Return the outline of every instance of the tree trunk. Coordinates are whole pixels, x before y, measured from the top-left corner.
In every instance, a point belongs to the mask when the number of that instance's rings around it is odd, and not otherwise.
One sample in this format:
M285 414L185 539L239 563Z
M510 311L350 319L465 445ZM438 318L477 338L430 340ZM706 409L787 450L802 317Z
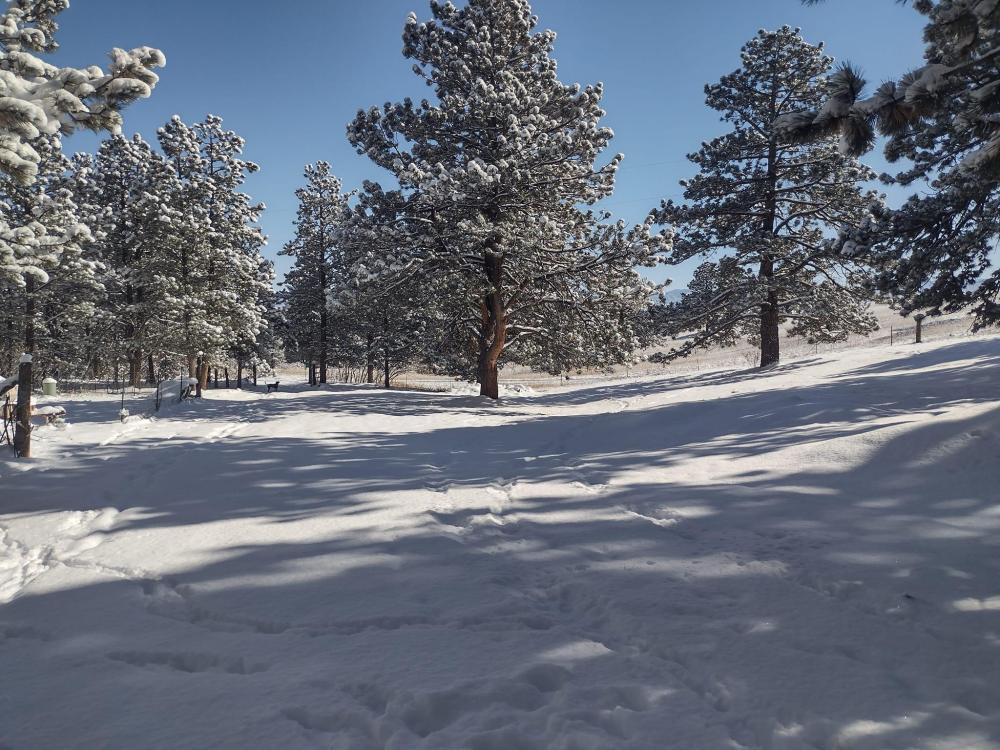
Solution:
M328 353L327 330L328 324L325 300L321 307L320 316L320 341L319 364L319 383L324 384L328 383Z
M487 355L486 359L481 357L479 378L480 384L480 395L488 397L495 400L499 398L498 385L498 369L496 360L490 360Z
M777 364L780 360L780 335L778 317L778 300L777 293L771 288L767 294L767 301L760 306L760 367L762 368ZM767 283L771 283L773 276L773 261L769 256L763 255L759 277Z
M502 299L502 259L499 253L499 241L492 237L487 243L487 250L484 260L484 270L492 288L481 301L482 324L479 340L478 375L481 396L498 399L498 361L505 345L508 322Z
M760 335L761 339L760 360L760 368L778 364L780 360L780 336L778 319L777 300L775 294L769 293L769 302L762 306Z
M383 360L384 388L389 390L391 387L391 364L388 352L385 352Z
M252 365L252 372L253 384L255 388L258 384L258 377L257 364Z
M228 389L230 388L230 379L228 370L227 366L225 369L224 367L225 388Z
M214 382L213 387L218 390L219 382L219 372L217 367L215 368L214 369Z
M202 360L201 369L198 375L198 393L200 398L202 390L207 388L210 370L210 366L206 356Z
M20 359L18 366L18 395L15 414L14 450L18 456L29 458L31 454L31 426L30 421L33 372L33 355L35 351L35 330L36 302L34 294L35 288L35 278L29 274L25 279L26 283L24 345L24 351L27 356Z
M24 352L29 354L34 355L35 351L35 330L36 302L34 294L35 288L35 277L28 274L25 278L25 318L24 341Z
M18 394L16 408L16 420L13 446L18 457L31 458L31 426L30 422L31 408L32 376L32 358L30 354L25 354L19 363L18 372Z
M148 355L147 364L147 383L153 385L157 383L153 355L150 351Z
M129 385L136 389L141 384L142 376L143 355L141 349L135 349L130 353L129 362Z
M372 384L374 383L374 361L375 357L374 346L374 336L370 332L367 336L366 358L367 368L367 383Z
M237 389L242 389L243 371L243 365L242 360L237 359Z

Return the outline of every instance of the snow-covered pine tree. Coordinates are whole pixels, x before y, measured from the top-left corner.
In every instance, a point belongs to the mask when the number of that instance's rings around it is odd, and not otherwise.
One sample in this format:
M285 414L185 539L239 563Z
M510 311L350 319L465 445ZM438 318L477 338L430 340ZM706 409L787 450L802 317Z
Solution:
M274 273L273 263L262 259L261 278L267 278L267 284L260 287L259 305L263 312L261 327L251 348L240 352L253 378L253 385L258 385L258 375L269 375L273 373L276 365L282 358L282 310L279 297L273 285Z
M176 116L157 133L160 145L180 184L170 204L174 239L166 248L175 272L167 312L174 338L174 350L186 358L190 377L197 377L204 388L212 360L221 358L227 351L251 349L263 324L263 297L270 284L269 264L262 264L260 252L266 240L256 223L264 207L240 190L247 176L259 170L256 164L241 159L245 141L234 132L223 129L221 118L210 114L203 122L190 126ZM202 370L196 373L196 362L201 358Z
M348 213L346 195L342 193L342 183L332 172L329 163L322 161L305 166L306 184L295 192L299 202L295 227L295 236L279 254L294 257L294 264L283 284L290 333L302 351L308 352L308 359L318 364L318 383L327 383L331 349L330 295L336 284L343 283L345 269L342 258L341 238Z
M260 316L256 330L251 337L246 333L236 337L228 349L228 355L235 363L238 387L242 387L244 380L262 368L269 373L279 344L270 328L272 317L277 301L274 289L274 267L272 262L261 257L258 258L259 268L256 284L247 293L256 293L257 297L256 306Z
M337 364L349 371L360 371L369 384L380 380L385 388L390 388L392 379L409 366L437 356L437 343L427 331L442 330L433 316L436 307L423 298L427 290L415 276L407 282L394 285L390 293L386 294L377 281L358 281L347 276L332 292L331 314L335 329L332 339L334 356Z
M58 27L54 17L68 7L68 0L15 0L0 15L0 170L17 182L28 184L35 179L46 148L54 135L70 133L80 128L96 130L116 130L121 124L120 109L136 99L148 96L158 80L152 69L165 63L162 53L152 48L139 48L128 52L118 49L111 51L111 68L106 72L95 66L82 69L56 67L45 62L34 53L52 52L58 47L54 37ZM35 261L33 251L36 247L45 256L44 240L35 241L30 228L0 220L0 276L22 283L26 275L32 275L45 260Z
M676 263L720 251L730 254L740 268L752 273L728 273L725 277L732 286L719 291L710 305L681 306L676 312L691 314L690 320L674 320L670 328L697 332L675 351L681 355L706 342L727 339L751 324L758 330L762 367L780 361L780 324L790 322L789 333L823 341L839 340L851 332L864 333L877 327L861 285L865 272L863 257L840 254L828 237L841 228L862 225L878 196L859 185L875 175L854 158L840 154L832 137L807 143L779 139L771 132L771 123L784 114L817 105L827 93L827 75L833 63L820 46L809 45L795 28L783 27L775 31L761 31L741 49L742 67L706 88L706 101L732 129L707 143L688 157L699 169L697 176L683 183L685 203L664 202L656 213L657 220L678 228L669 262ZM704 322L716 320L709 329Z
M122 123L120 110L137 99L149 96L158 79L152 69L166 64L160 50L141 46L128 52L117 48L110 52L111 64L106 72L97 66L83 68L57 67L45 62L36 54L55 51L56 16L69 7L69 0L12 0L0 16L0 171L25 184L32 182L36 177L41 156L33 144L39 137L71 133L83 127L96 131L117 131ZM38 249L42 255L50 252L44 237L33 233L38 223L16 226L0 216L0 277L26 284L26 276L38 277L39 261L32 257ZM30 457L29 401L26 396L24 403L19 405L15 442L21 455ZM31 357L25 357L24 378L31 375L33 364Z
M620 154L601 167L595 163L612 138L612 130L600 126L602 86L565 85L558 80L552 53L555 33L535 30L538 22L526 0L472 0L463 6L431 1L432 20L421 24L412 13L403 31L404 55L415 61L414 70L435 92L435 102L409 100L360 112L348 128L349 138L358 151L392 173L402 189L398 194L367 191L399 204L397 223L373 221L362 244L370 248L363 264L389 288L407 276L419 274L431 301L442 288L460 296L453 307L461 311L443 334L460 337L473 351L461 373L478 378L483 396L498 397L498 364L503 360L548 367L554 362L596 358L585 349L598 342L597 352L606 362L630 359L635 337L619 326L626 306L645 305L648 292L634 270L636 265L652 265L666 240L643 225L628 231L620 224L604 225L605 216L580 208L611 195Z
M293 266L286 274L281 284L280 299L282 314L282 324L281 329L285 359L290 362L300 362L306 366L310 385L315 385L318 380L315 370L317 358L316 351L319 339L319 309L314 295L309 293L312 279L303 270Z
M673 302L654 306L653 313L656 329L661 333L675 336L696 331L703 337L702 346L733 346L742 338L756 342L759 332L759 319L743 317L740 312L744 300L733 290L750 289L754 283L753 273L739 263L736 257L725 256L716 261L706 261L698 266L680 299ZM735 318L743 321L735 323L729 322Z
M874 220L857 233L845 233L843 240L848 252L874 248L881 268L878 280L880 290L891 293L905 314L919 309L933 315L967 309L974 315L974 329L1000 323L1000 267L990 259L1000 235L1000 4L995 0L915 0L913 7L926 16L924 65L878 87L870 96L864 97L865 82L856 69L846 65L835 73L827 100L780 117L774 126L788 137L810 140L837 135L843 152L858 155L873 147L876 131L888 137L885 152L891 163L901 159L912 163L894 177L882 176L885 181L902 185L929 184L930 189L911 196L898 211L878 211Z
M77 367L74 335L78 325L94 314L94 304L100 293L100 284L95 274L99 266L92 256L89 230L80 221L81 217L66 177L71 163L62 153L58 136L40 136L33 144L39 159L35 180L26 184L6 174L0 175L0 216L11 225L23 228L25 237L32 238L28 262L22 264L23 278L0 280L0 291L4 299L4 323L0 332L3 355L0 371L13 372L21 352L33 353L41 368L35 368L35 377Z
M94 347L92 369L94 374L105 373L118 362L127 362L129 383L139 385L144 366L149 380L154 377L149 362L169 353L171 333L164 323L164 315L174 270L166 254L166 248L177 242L170 206L179 188L173 169L140 135L129 138L116 136L104 141L93 159L77 158L76 179L80 205L86 206L104 270L103 281L105 298L97 321L99 346Z
M118 131L122 122L119 110L135 100L149 96L158 79L151 69L165 65L165 58L159 50L143 46L129 51L116 48L110 52L110 65L106 72L96 65L83 68L57 67L45 62L35 53L52 53L58 46L54 36L58 29L56 16L69 7L69 0L12 0L0 16L0 170L26 184L33 180L42 156L33 144L38 137L71 133L82 128L98 131Z

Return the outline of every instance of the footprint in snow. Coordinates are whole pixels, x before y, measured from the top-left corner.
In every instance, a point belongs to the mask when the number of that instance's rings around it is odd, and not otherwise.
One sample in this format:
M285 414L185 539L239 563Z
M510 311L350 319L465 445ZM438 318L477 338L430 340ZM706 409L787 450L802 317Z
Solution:
M241 675L247 675L265 671L269 668L266 664L248 663L241 657L227 657L218 655L192 652L156 652L134 651L119 651L107 653L107 658L137 667L164 667L177 671L188 673L197 673L213 671Z

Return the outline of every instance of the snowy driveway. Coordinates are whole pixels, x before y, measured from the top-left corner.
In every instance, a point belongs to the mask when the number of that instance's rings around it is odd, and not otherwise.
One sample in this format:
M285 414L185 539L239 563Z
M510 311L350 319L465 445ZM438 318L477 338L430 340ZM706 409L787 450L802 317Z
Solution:
M1000 749L1000 338L983 338L885 351L863 350L789 363L769 373L706 373L508 398L495 406L467 397L342 387L264 395L222 391L151 420L103 421L116 405L65 402L78 424L42 435L40 457L28 471L0 459L0 746L23 750L58 748L326 748L467 748L493 750L596 748L799 750L865 748Z

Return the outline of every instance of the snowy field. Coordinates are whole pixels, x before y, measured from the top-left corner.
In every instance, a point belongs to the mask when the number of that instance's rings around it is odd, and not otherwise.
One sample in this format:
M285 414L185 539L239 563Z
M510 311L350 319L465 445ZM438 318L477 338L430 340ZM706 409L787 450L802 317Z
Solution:
M697 750L1000 749L1000 336L823 354L789 362L766 374L723 370L510 396L493 405L474 397L342 386L270 394L223 391L120 425L113 397L65 398L71 426L36 431L37 458L27 467L0 458L0 748L32 749L247 748L550 750L621 748Z

